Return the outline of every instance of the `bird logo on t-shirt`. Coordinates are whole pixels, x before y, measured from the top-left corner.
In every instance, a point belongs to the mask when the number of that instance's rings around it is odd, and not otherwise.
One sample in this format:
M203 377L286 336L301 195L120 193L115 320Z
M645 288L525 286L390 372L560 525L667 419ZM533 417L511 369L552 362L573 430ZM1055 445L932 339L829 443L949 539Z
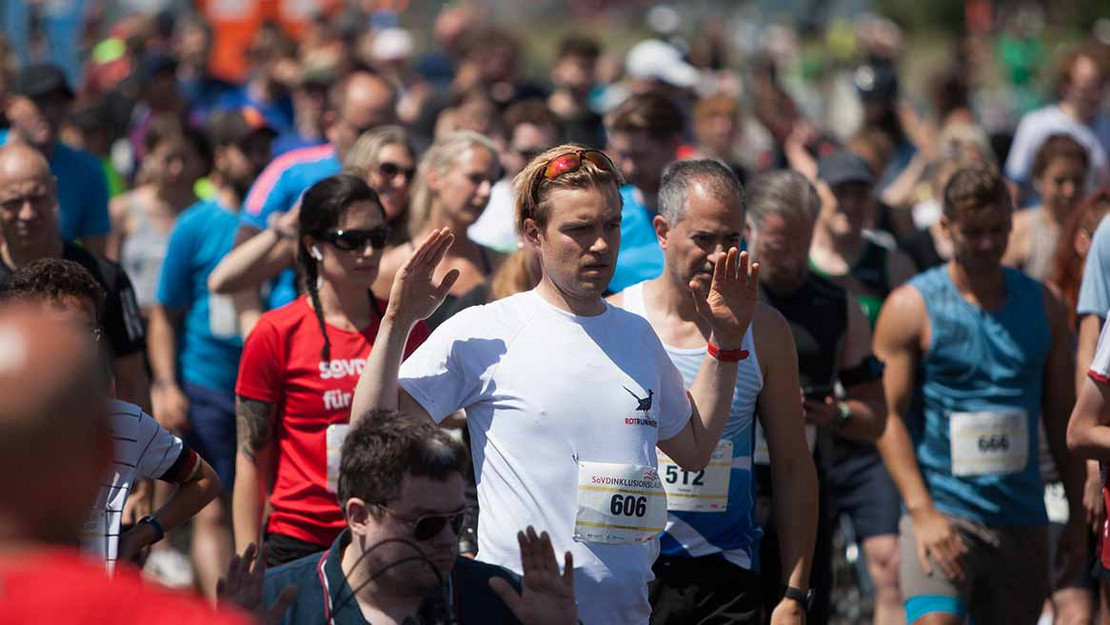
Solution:
M638 403L637 410L647 413L651 410L653 402L653 397L654 393L653 390L649 389L647 398L642 398L638 396L631 390L626 387L623 387L626 391L636 399Z

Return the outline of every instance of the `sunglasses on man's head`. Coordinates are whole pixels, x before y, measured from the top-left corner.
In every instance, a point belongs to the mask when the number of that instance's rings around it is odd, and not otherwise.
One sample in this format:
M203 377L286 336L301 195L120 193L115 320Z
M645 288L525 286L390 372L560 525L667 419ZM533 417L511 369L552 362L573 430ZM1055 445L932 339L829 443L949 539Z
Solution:
M363 251L368 244L375 249L384 249L393 231L387 225L370 229L333 230L322 233L316 237L329 243L339 250L346 251Z
M453 533L458 536L465 521L466 512L462 511L446 515L431 515L423 516L413 521L399 516L385 505L380 507L403 524L411 528L415 539L420 542L426 542L436 537L449 524Z
M383 177L391 179L402 174L407 182L411 181L415 174L415 168L404 168L394 163L386 162L381 162L378 167L378 171Z
M548 161L544 168L544 178L550 180L558 177L563 174L576 171L580 169L584 161L588 161L602 171L610 172L615 170L613 163L603 152L591 149L582 149L576 151L564 153L555 157Z

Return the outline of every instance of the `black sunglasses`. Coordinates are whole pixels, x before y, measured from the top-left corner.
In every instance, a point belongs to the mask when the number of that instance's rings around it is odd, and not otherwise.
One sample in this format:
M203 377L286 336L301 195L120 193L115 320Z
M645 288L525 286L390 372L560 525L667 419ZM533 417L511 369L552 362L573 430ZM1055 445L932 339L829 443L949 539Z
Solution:
M386 506L379 506L384 510L403 524L413 529L413 537L420 542L425 542L434 538L442 531L444 527L449 525L456 536L458 536L465 521L466 512L462 511L447 515L431 515L423 516L413 521L399 516Z
M415 174L415 168L403 168L395 163L385 162L379 163L378 170L383 177L389 178L393 178L399 175L403 175L407 183L412 180Z
M359 229L327 231L319 234L317 238L329 243L339 250L346 251L361 251L365 249L368 243L374 249L384 249L392 233L392 229L387 226L381 226L371 229Z

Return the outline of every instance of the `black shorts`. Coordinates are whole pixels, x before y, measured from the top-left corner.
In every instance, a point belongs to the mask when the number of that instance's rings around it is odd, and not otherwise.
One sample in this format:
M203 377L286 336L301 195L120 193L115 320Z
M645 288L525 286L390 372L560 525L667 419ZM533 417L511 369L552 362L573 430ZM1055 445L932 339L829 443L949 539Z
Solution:
M857 539L861 541L868 538L886 535L897 535L901 509L900 494L889 475L877 451L841 458L826 465L824 473L824 500L822 514L833 520L846 513L851 520Z
M692 558L660 556L652 567L656 579L649 584L649 596L652 607L650 625L744 624L758 625L761 621L760 579L758 574L741 568L727 561L720 555Z
M331 546L321 546L286 535L275 533L266 533L265 540L268 550L267 567L272 567L296 560L306 556L322 552Z

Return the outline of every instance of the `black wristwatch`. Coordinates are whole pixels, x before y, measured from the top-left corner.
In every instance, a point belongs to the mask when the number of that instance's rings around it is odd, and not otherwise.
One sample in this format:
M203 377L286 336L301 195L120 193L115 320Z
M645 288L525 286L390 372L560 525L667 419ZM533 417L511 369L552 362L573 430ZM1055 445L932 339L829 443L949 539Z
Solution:
M153 545L153 544L157 543L163 539L165 534L164 529L157 519L152 515L147 515L139 520L136 525L143 524L149 524L155 531L155 537L149 544Z
M808 612L812 609L814 598L814 589L803 590L787 585L784 591L784 597L790 599L794 600L801 604L804 610Z

